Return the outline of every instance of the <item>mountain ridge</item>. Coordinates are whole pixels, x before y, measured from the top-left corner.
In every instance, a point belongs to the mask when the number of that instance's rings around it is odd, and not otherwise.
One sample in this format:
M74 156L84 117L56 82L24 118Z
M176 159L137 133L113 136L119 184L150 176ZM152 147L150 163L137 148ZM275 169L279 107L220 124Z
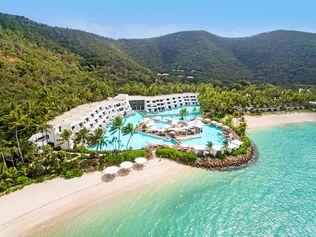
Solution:
M316 33L291 30L279 30L261 33L252 36L231 38L216 35L203 30L183 31L152 38L138 39L113 39L82 31L58 27L53 27L30 20L24 17L0 13L0 24L3 30L8 29L19 32L27 39L34 43L49 50L60 52L66 51L77 55L80 59L80 65L88 70L92 71L102 80L114 76L116 81L127 80L148 83L159 81L205 82L216 81L232 82L245 80L258 83L262 82L282 85L301 84L316 84ZM159 73L165 76L157 75Z

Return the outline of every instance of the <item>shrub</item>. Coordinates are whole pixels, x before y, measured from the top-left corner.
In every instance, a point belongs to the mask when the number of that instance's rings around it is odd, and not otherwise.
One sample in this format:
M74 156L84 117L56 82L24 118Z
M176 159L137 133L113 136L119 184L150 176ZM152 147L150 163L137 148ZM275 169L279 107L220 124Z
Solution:
M0 185L0 193L4 192L10 188L13 184L9 182L1 182Z
M169 158L185 164L192 164L196 161L197 157L197 155L191 152L183 152L173 148L161 148L156 150L156 155L161 158Z
M78 169L73 169L75 170L70 170L66 171L63 175L65 179L70 179L75 177L79 177L82 176L84 172L82 170Z
M25 176L21 176L16 179L16 183L19 185L27 185L32 183L32 180L29 178Z
M33 181L36 183L41 183L45 181L44 177L42 176L37 178Z
M128 151L124 151L118 154L114 155L109 155L105 157L105 161L112 165L116 165L119 164L124 161L133 161L138 157L142 157L145 155L145 151L143 150L130 150Z
M216 155L216 158L223 159L225 159L227 156L225 153L223 154L220 153Z
M76 147L75 147L73 151L76 152L83 154L84 153L88 153L89 151L83 146L78 146Z

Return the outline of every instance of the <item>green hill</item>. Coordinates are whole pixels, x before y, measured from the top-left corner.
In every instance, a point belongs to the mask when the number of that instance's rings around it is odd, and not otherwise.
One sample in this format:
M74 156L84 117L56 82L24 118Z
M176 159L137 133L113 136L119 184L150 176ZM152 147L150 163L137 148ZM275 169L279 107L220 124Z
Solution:
M51 27L46 25L37 23L24 17L4 14L0 14L0 24L3 29L9 29L13 31L20 32L24 37L26 39L44 48L55 51L60 52L66 49L68 51L80 55L82 58L80 64L92 70L97 69L102 75L116 75L120 77L142 77L145 81L151 73L149 69L138 64L131 58L127 55L119 48L114 40L78 30L67 29L55 27Z
M243 38L225 38L203 31L185 31L154 38L142 39L129 39L116 40L81 31L48 26L34 22L24 17L0 14L0 25L2 33L14 34L17 41L23 41L22 48L31 45L52 54L58 54L61 61L66 59L62 55L72 55L80 72L89 75L90 80L95 80L105 82L109 85L120 86L130 82L143 83L147 85L157 81L164 82L169 81L192 82L203 82L216 81L233 82L246 80L258 83L267 82L282 85L305 84L316 84L316 34L293 31L276 31ZM158 77L156 73L164 73L169 75ZM1 49L5 46L6 41L2 39ZM6 55L2 55L1 61L5 60ZM31 60L37 59L36 53Z
M276 31L257 35L252 37L238 38L225 38L203 31L186 31L167 35L160 37L148 39L124 40L120 40L119 44L128 54L139 62L155 71L179 75L195 75L199 78L205 78L208 80L220 79L218 80L233 81L246 79L258 82L267 82L281 84L303 83L308 84L316 83L316 34L292 31Z

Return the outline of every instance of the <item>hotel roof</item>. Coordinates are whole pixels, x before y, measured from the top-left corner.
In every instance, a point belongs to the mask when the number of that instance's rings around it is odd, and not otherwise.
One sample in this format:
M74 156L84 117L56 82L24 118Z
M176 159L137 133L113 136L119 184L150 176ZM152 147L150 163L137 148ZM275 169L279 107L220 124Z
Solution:
M196 96L199 94L197 93L178 93L176 94L159 95L155 96L141 96L137 95L133 96L129 96L129 100L145 100L162 99L175 97L192 96Z
M120 103L126 101L126 100L128 96L124 94L120 94L113 98L109 97L107 100L90 103L84 104L74 108L69 111L62 114L56 117L52 120L47 123L48 124L52 126L60 124L70 124L74 122L77 122L84 119L84 118L88 116L94 111L100 107L103 106L116 105L114 104Z

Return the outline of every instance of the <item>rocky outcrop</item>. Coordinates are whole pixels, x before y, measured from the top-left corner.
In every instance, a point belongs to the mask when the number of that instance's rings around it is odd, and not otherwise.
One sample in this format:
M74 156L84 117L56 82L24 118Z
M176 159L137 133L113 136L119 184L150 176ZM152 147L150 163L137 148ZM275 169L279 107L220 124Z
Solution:
M250 146L247 150L246 154L244 154L236 156L230 156L223 159L215 158L200 159L196 161L195 166L199 168L204 168L214 170L232 170L241 168L253 163L257 160L258 155L256 150L254 146Z

